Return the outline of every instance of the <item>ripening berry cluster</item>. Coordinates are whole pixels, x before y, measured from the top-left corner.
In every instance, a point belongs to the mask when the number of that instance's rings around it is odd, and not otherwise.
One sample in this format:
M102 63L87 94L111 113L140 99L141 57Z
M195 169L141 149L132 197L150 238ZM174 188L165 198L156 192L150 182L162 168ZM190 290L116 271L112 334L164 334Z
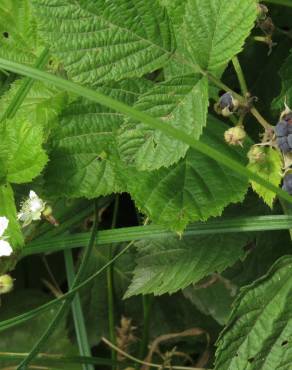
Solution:
M279 148L282 152L286 154L287 153L292 152L292 113L288 113L290 114L285 115L281 120L275 127L275 133L277 137L277 143Z

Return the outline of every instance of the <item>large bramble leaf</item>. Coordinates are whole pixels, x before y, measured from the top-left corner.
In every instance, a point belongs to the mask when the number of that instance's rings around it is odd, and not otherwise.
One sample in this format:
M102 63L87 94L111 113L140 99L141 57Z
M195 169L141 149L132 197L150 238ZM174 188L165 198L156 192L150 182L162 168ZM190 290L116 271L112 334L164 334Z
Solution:
M33 0L38 18L41 23L41 33L51 47L53 52L63 64L71 79L80 83L94 84L111 80L119 80L123 78L139 77L164 65L173 53L174 47L174 41L171 26L165 9L159 5L158 0L130 0L116 0L112 1L102 0Z
M132 281L126 293L126 297L139 294L147 294L152 293L159 295L166 293L173 293L190 285L197 282L209 274L222 271L233 264L239 259L244 257L245 253L243 248L246 244L248 238L246 234L235 235L235 234L192 237L187 237L180 240L178 237L161 239L156 241L144 241L136 244L138 249L139 256Z
M161 119L165 122L183 130L195 139L199 138L206 123L208 103L208 82L206 78L199 75L186 75L161 83L145 94L140 97L135 105L135 108ZM189 147L185 144L170 138L158 130L153 130L138 122L134 123L130 121L122 127L118 140L120 153L123 159L128 163L133 164L140 170L150 170L157 169L163 166L167 167L176 162L185 155L188 148Z
M185 158L171 167L150 172L134 171L128 170L127 175L127 187L138 207L143 212L153 221L158 224L162 224L177 231L182 231L189 222L200 220L206 220L212 216L219 216L228 204L242 201L248 187L249 182L217 162L190 148ZM228 126L211 116L201 140L232 158L242 163L246 163L246 150L241 148L228 146L224 141L224 132Z
M46 154L42 147L43 141L43 129L41 125L33 125L28 120L15 117L15 118L3 121L1 124L1 136L2 144L5 149L4 154L1 153L2 161L5 157L5 164L6 178L8 182L18 184L28 182L40 174L48 159Z
M257 16L257 9L256 7L257 1L253 0L203 0L188 0L186 7L184 19L184 37L187 43L188 55L192 62L198 65L205 70L216 71L226 65L231 59L235 55L241 51L245 40L253 27Z
M20 226L17 220L17 213L15 205L13 190L9 184L5 184L0 186L0 217L4 216L8 218L9 222L8 228L4 235L9 237L9 241L14 251L22 247L24 243L23 236L21 231Z
M32 13L31 5L29 0L1 0L0 5L0 56L17 62L32 64L41 51L41 44L37 34L37 26L36 21Z
M229 323L219 338L215 364L215 370L273 370L277 369L286 370L290 370L292 361L292 309L291 305L292 291L292 273L292 258L290 257L283 257L277 261L266 275L249 286L243 288L234 305L233 311L229 319Z
M266 147L268 148L263 148L263 153L265 154L265 158L262 162L254 163L250 163L247 168L262 175L261 176L274 185L279 186L281 182L282 178L281 174L282 170L282 159L279 151L270 147ZM265 203L272 209L274 198L275 200L275 194L269 190L258 184L254 182L251 182L253 190L261 197L262 197Z
M84 99L80 99L71 104L62 114L60 124L54 133L50 161L46 175L48 187L54 192L68 197L78 197L83 196L90 198L124 190L121 173L122 169L117 152L115 138L117 130L122 123L125 117L115 111ZM153 84L143 80L126 80L119 83L114 83L102 88L105 93L129 104L133 104L143 89Z

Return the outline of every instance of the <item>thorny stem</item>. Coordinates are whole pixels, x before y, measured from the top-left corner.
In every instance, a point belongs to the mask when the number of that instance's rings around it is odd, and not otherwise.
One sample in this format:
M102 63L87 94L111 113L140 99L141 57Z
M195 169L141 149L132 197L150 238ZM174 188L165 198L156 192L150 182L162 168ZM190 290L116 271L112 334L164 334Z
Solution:
M205 368L186 367L184 366L164 365L156 364L143 361L133 356L122 350L103 337L102 336L102 341L110 347L127 358L137 363L150 367L157 368L161 370L165 369L180 370L209 370Z

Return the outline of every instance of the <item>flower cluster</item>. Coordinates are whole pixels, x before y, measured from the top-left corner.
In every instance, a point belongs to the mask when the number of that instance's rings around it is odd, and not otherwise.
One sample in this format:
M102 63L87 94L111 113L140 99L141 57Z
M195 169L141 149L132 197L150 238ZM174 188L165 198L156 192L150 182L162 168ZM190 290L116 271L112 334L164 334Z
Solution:
M17 216L18 220L22 222L24 227L28 225L33 221L42 219L41 218L42 213L45 209L46 203L40 198L38 196L35 192L31 190L29 194L29 198L23 203L20 211Z

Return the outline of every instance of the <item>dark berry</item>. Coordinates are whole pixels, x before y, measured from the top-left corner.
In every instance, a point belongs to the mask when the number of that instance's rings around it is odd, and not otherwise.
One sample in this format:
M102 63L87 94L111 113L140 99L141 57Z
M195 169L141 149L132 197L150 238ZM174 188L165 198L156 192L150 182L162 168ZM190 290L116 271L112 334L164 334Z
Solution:
M286 191L291 195L292 195L292 174L288 174L284 177L282 189Z
M290 146L289 146L287 137L278 137L277 142L279 149L284 153L288 153L290 150Z
M291 112L284 114L282 117L282 119L289 123L292 123L292 112Z
M288 134L287 140L288 144L291 150L292 148L292 134L290 134L289 136Z
M278 122L274 129L277 137L283 137L288 135L288 123L285 121L282 121Z
M292 134L292 124L289 124L289 122L287 127L288 131L288 135L291 134Z
M219 100L219 104L221 109L228 108L231 110L232 110L234 106L233 105L233 98L231 94L227 92L221 96Z

